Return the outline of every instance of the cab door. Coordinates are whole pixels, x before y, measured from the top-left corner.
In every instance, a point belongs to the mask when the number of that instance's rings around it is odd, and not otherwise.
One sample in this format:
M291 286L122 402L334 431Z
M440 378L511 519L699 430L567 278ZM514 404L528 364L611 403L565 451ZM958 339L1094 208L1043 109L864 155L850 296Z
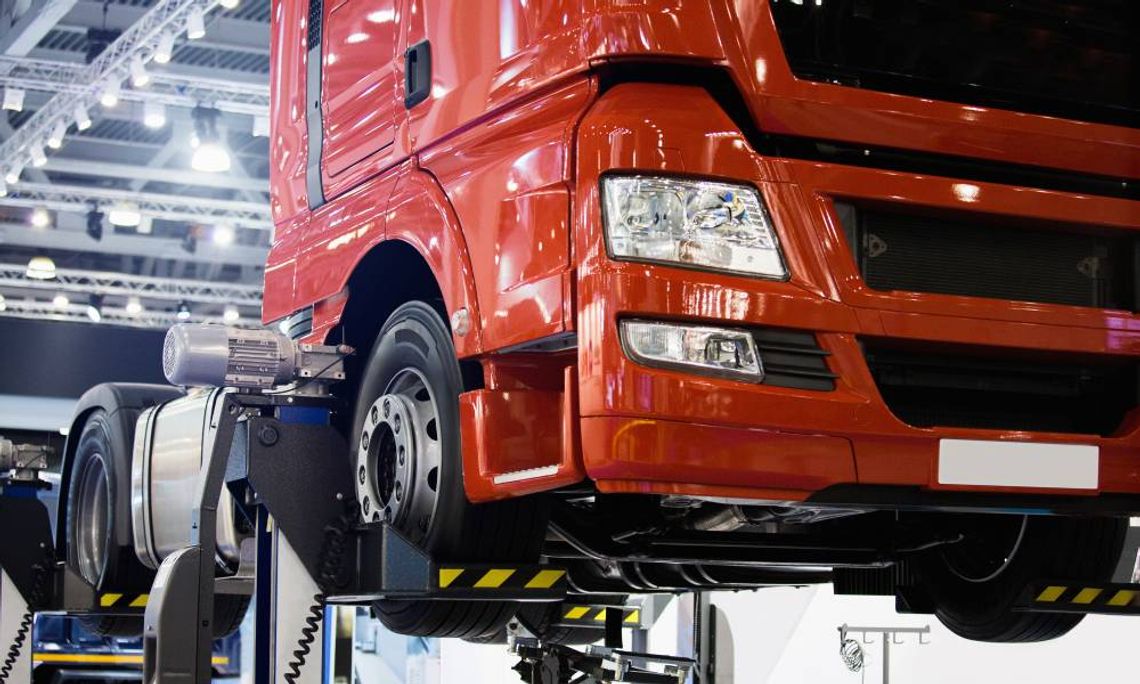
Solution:
M323 172L327 179L335 179L365 160L388 152L393 145L398 107L398 89L396 56L397 38L397 0L335 0L329 3L324 27L322 119L324 137L322 155Z

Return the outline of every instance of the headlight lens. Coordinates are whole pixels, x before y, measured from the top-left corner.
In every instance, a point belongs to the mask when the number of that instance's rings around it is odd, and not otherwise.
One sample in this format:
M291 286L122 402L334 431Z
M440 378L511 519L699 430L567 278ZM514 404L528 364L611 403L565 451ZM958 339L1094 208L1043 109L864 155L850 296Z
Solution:
M631 359L645 365L672 368L709 375L760 382L764 379L763 367L752 336L746 331L732 329L624 319L620 324L621 337L626 353Z
M782 279L787 275L776 235L759 193L749 186L654 176L613 176L602 180L607 246L613 258L683 264L707 269Z

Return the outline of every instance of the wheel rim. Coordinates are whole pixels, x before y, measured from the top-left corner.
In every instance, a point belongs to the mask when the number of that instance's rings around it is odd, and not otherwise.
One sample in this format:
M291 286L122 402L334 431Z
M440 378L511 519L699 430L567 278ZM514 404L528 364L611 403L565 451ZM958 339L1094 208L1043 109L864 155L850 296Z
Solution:
M110 497L106 466L103 455L95 452L84 464L78 483L77 510L74 545L79 573L91 585L98 587L106 564L109 541L109 529Z
M1027 526L1028 516L990 516L981 516L966 530L963 540L944 548L942 555L947 568L955 575L966 582L975 583L989 582L1002 574L1015 559L1022 543Z
M438 405L425 377L417 369L407 368L395 374L380 397L371 405L360 440L361 465L360 480L367 485L361 504L365 520L388 522L411 536L415 542L426 535L431 526L437 504L442 450Z

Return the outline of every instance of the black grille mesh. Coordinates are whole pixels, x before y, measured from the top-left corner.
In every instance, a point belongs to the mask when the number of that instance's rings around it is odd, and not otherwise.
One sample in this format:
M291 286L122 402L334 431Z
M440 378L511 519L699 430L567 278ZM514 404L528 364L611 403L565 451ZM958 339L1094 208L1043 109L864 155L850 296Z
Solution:
M841 203L836 205L865 283L874 290L934 293L1088 307L1134 310L1136 239L1125 235L1106 235L1093 232L1065 232L1033 226L1007 225L994 217L965 215L950 218L913 215L861 208Z

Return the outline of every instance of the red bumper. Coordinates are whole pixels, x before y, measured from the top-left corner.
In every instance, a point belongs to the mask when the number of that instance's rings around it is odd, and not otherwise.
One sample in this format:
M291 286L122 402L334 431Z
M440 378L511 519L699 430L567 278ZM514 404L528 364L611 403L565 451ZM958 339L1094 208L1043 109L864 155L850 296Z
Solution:
M824 488L839 484L906 485L924 488L1086 496L1102 493L1140 493L1140 421L1134 410L1112 436L910 426L892 414L881 397L859 344L864 336L914 344L957 344L1038 354L1140 357L1140 319L1126 312L926 294L877 292L864 287L833 210L833 197L1030 218L1046 221L1091 223L1116 230L1140 228L1140 208L1134 202L971 182L976 189L964 197L955 179L760 157L703 90L632 84L615 88L595 106L580 129L576 250L580 260L577 295L582 459L587 473L603 491L650 492L738 499L801 500ZM659 266L615 262L606 256L602 235L598 178L614 171L699 175L752 183L761 190L771 212L792 276L789 282L775 282ZM811 391L750 384L640 366L627 359L618 341L617 320L634 315L641 318L792 329L815 334L838 378L834 391ZM1100 452L1099 489L1040 489L942 486L937 482L939 440L957 438L1097 445ZM680 98L692 103L682 111L669 105Z

